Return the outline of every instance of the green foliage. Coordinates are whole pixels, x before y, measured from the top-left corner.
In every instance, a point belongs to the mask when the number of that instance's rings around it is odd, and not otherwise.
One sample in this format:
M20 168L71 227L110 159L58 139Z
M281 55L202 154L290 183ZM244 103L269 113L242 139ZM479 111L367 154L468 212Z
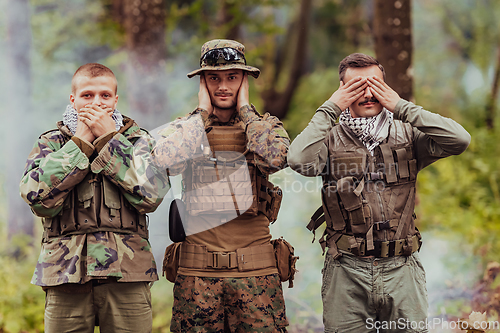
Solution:
M472 141L470 146L466 152L460 156L447 158L432 165L419 174L418 190L420 202L417 213L424 229L436 229L446 233L457 233L462 235L465 242L473 245L476 254L482 255L485 261L498 260L500 253L500 244L496 241L500 235L500 194L499 190L500 178L500 167L499 163L500 147L498 143L500 136L497 132L492 133L483 128L471 129Z
M280 31L275 19L276 11L287 5L289 6L295 4L297 0L255 0L247 1L237 0L215 1L207 1L196 0L192 1L170 1L167 13L167 43L173 47L176 52L186 44L194 44L198 47L205 41L212 38L222 38L227 35L230 30L238 26L242 26L251 34L268 35ZM224 24L218 22L221 9L224 5L227 9L227 13L230 20Z
M62 61L73 62L80 64L87 62L98 62L110 55L115 49L123 45L125 41L123 33L119 26L106 16L102 4L98 1L78 1L56 2L48 0L32 0L31 3L34 9L34 14L31 20L34 48L46 58Z
M499 17L500 9L498 1L484 0L479 1L467 0L459 1L445 0L423 1L414 2L414 61L415 95L418 101L422 100L426 102L439 107L439 113L452 117L460 121L458 111L462 116L467 117L473 126L484 126L486 115L485 111L487 103L491 97L492 83L500 44L500 36Z
M320 71L325 66L337 68L340 61L347 55L354 52L365 52L369 54L373 54L373 39L369 25L369 18L370 2L366 0L334 0L332 1L319 1L315 2L311 24L311 31L313 31L310 38L311 49L314 53L311 60L315 68Z
M170 332L169 328L172 314L173 294L172 295L173 288L173 284L171 283L163 277L159 281L155 282L151 290L152 297L153 319L153 333L168 333Z
M470 58L484 73L488 70L490 66L492 58L500 37L500 14L498 1L484 0L479 1L469 0L459 2L447 0L443 2L442 10L443 12L443 24L447 32L453 37L461 51L465 56ZM462 14L467 11L467 15Z
M28 236L15 236L9 241L4 241L0 243L0 332L10 333L25 332L43 332L44 300L44 294L40 287L30 284L30 282L37 256L37 249L29 245L31 241Z
M316 71L303 77L298 88L295 93L292 100L290 110L287 116L283 121L291 139L295 138L307 125L317 109L323 102L327 100L338 87L338 73L336 68L325 68L322 70Z

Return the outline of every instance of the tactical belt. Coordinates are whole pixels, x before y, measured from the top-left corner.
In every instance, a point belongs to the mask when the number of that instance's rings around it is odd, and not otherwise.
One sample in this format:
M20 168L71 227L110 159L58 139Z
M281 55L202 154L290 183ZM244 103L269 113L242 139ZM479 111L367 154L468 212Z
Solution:
M354 236L342 235L336 243L338 249L352 253L358 256L372 256L381 258L399 256L404 255L408 255L419 250L420 244L418 237L415 234L411 239L411 253L405 253L405 248L408 248L407 239L403 239L392 241L374 241L374 250L366 250L366 240L362 240L359 246L352 247L351 242L356 245Z
M207 251L206 247L202 245L189 244L183 243L180 248L179 267L210 270L225 269L238 269L238 271L250 271L259 269L276 267L276 260L273 246L270 244L241 248L233 252L217 252Z

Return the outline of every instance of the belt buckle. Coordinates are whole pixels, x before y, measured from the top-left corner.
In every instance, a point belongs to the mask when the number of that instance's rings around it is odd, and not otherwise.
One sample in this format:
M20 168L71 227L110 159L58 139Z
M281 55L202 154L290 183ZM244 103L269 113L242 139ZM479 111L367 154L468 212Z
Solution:
M390 220L386 220L384 221L374 222L374 224L376 228L377 231L390 229Z
M225 252L214 252L213 254L212 252L213 258L213 268L229 268L230 266L230 254Z
M382 176L381 172L368 172L370 180L379 180L383 179L383 174Z

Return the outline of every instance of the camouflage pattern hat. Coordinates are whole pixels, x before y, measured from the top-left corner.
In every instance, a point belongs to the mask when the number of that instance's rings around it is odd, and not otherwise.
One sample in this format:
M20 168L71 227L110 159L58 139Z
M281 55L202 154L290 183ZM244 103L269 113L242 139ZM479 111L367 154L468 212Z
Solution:
M260 75L260 71L258 68L246 65L246 60L244 56L245 48L243 44L233 40L220 39L216 39L207 42L201 47L200 68L187 74L188 78L201 74L202 71L211 70L217 70L240 69L247 71L251 75L256 78Z

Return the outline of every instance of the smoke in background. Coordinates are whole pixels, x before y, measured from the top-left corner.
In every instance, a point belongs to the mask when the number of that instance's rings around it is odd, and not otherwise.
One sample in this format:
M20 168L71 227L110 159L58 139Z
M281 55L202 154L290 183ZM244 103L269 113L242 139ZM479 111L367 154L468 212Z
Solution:
M119 95L118 108L141 124L140 115L130 109L127 100L127 85L124 67L126 55L121 51L109 56L95 59L99 49L87 53L82 51L87 47L84 40L72 39L71 44L52 57L46 57L40 45L52 44L56 37L53 30L38 32L30 50L31 67L20 68L16 70L31 71L31 90L26 86L16 93L10 93L11 86L16 77L12 74L7 52L0 52L0 100L10 102L0 104L0 111L4 125L1 138L5 144L0 149L2 156L0 182L5 189L0 192L3 212L8 212L10 207L7 198L17 199L23 204L17 213L26 212L30 223L34 221L28 206L20 198L18 190L8 190L5 185L6 179L12 179L18 184L25 160L34 142L41 133L55 127L55 123L59 120L69 100L71 78L77 67L88 61L98 61L113 69L118 77ZM312 236L305 228L310 216L320 204L319 188L321 184L319 178L305 178L287 169L273 175L271 180L282 188L284 193L282 206L277 222L270 227L274 238L282 236L293 244L300 259L297 263L298 272L293 290L284 288L288 313L292 323L307 323L321 331L322 323L321 315L322 311L320 293L323 258L318 242L311 244ZM426 269L430 308L429 316L445 315L442 310L446 301L469 296L463 293L462 286L477 280L479 259L473 256L460 240L452 238L448 240L445 236L423 233L422 261ZM170 119L191 112L197 105L198 80L188 79L185 74L198 66L197 61L191 61L188 55L181 54L165 64L168 80L166 87L167 100L165 110ZM150 216L151 241L159 270L164 249L171 243L168 237L168 203L175 197L180 197L180 176L172 178L173 187L158 210ZM0 0L0 50L5 51L10 47L7 41L7 11L15 9L11 5L19 0ZM10 11L8 16L14 19L23 13ZM0 223L7 223L7 217L2 214ZM199 55L199 48L191 50L195 57ZM12 162L12 173L6 167ZM35 12L32 7L27 13ZM317 230L318 237L323 230ZM38 240L40 235L34 235Z

